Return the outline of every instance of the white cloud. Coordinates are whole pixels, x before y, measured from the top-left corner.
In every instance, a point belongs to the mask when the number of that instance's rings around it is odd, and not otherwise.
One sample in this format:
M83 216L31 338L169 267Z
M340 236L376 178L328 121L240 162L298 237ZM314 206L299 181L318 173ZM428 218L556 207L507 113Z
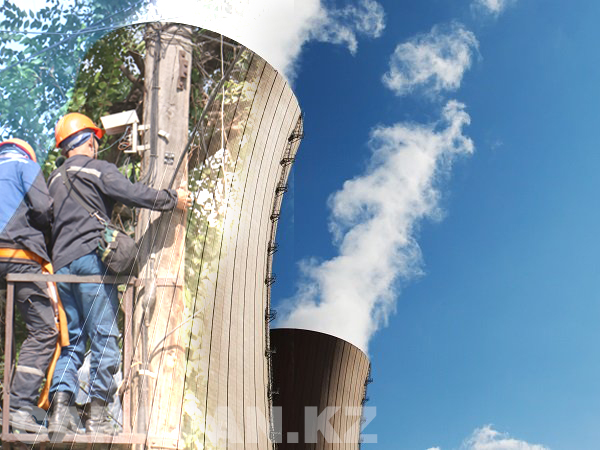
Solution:
M385 14L382 6L374 0L360 0L359 5L351 5L339 10L332 10L317 21L317 25L311 30L310 35L315 40L337 44L346 45L353 54L356 53L358 47L357 34L361 34L371 37L379 37L385 27Z
M497 16L502 13L507 6L511 3L514 3L515 0L475 0L473 4L476 8L481 9L495 16Z
M418 88L422 88L430 95L436 95L443 91L452 91L459 88L465 71L470 67L473 54L478 49L478 42L474 34L459 24L454 23L446 27L434 26L430 32L426 34L419 35L407 42L398 45L390 60L390 69L383 77L384 84L391 89L398 95L405 95L412 92Z
M384 12L382 6L374 0L355 0L355 3L340 9L326 9L320 0L156 0L156 10L150 13L144 20L162 20L197 25L225 35L241 43L256 52L289 78L294 79L297 61L303 45L310 40L315 40L344 45L353 53L357 50L358 36L379 37L384 27Z
M470 437L465 440L460 448L463 450L549 450L549 448L538 444L533 444L512 438L507 433L501 433L493 429L491 425L486 425L475 430Z
M330 226L339 250L338 256L323 262L305 261L302 267L303 279L295 296L282 309L283 317L278 326L313 329L340 337L366 351L370 337L378 328L386 323L388 315L394 310L399 291L398 282L421 274L421 253L415 237L420 220L439 217L439 180L450 171L452 162L457 155L472 153L473 142L462 134L462 128L471 121L462 103L451 101L444 107L442 119L436 123L425 125L402 123L387 127L381 126L373 129L370 143L373 153L366 173L344 183L343 188L330 197L331 218Z

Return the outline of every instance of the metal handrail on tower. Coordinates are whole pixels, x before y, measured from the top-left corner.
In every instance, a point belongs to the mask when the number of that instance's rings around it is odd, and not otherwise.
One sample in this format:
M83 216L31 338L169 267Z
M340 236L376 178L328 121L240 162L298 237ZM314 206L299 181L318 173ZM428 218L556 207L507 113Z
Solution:
M295 159L295 151L298 148L293 146L297 141L303 138L303 115L301 114L292 132L288 138L285 151L283 157L280 161L281 169L280 177L275 190L272 208L270 218L272 225L271 225L269 245L267 251L267 262L265 283L267 287L267 297L265 313L265 355L267 362L268 381L267 392L269 400L269 424L271 441L275 449L277 448L277 442L280 442L280 434L275 428L272 409L273 384L272 354L277 351L270 349L270 343L269 324L276 316L276 312L272 313L270 308L271 302L271 291L270 286L274 283L276 278L272 271L272 267L273 255L278 247L275 242L276 226L281 213L281 205L283 197L288 188L287 181L292 164Z

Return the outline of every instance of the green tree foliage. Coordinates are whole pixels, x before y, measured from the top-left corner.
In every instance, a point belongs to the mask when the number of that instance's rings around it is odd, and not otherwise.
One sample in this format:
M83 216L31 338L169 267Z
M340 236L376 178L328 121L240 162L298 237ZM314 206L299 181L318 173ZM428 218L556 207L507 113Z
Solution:
M83 58L71 98L67 106L67 112L80 112L93 119L96 123L100 123L100 118L106 115L128 110L136 110L138 117L142 117L144 78L144 60L145 54L144 25L136 25L118 29L110 33L94 43ZM126 142L118 142L121 136L107 137L105 137L100 157L116 163ZM137 163L138 157L127 163L123 173L131 174L132 164Z
M36 148L40 161L44 161L49 150L53 148L53 138L52 131L58 117L66 112L81 63L92 44L109 30L125 23L131 23L142 10L145 0L81 0L74 2L63 2L59 0L48 0L47 5L35 13L23 10L15 3L4 0L0 17L0 93L0 138L19 137L28 141ZM107 85L103 90L107 95L111 88Z
M142 26L132 26L117 30L94 44L86 56L78 76L72 100L69 106L69 110L81 112L91 117L98 118L103 115L136 108L141 115L141 110L143 91L144 46Z

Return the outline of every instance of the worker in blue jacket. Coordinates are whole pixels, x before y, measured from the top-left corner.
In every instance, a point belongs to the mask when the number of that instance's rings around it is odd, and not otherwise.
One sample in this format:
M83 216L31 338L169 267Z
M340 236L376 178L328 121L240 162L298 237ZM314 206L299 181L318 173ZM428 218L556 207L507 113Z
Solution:
M0 143L0 190L2 197L0 204L0 287L6 289L6 277L8 273L23 274L41 274L50 261L44 236L49 233L52 220L52 200L50 196L33 148L25 141L18 139L10 139ZM13 430L31 433L44 433L46 428L36 422L33 413L36 409L38 394L57 344L58 331L55 319L55 309L51 302L48 284L43 282L15 283L15 303L27 327L27 337L22 345L10 389L10 424Z

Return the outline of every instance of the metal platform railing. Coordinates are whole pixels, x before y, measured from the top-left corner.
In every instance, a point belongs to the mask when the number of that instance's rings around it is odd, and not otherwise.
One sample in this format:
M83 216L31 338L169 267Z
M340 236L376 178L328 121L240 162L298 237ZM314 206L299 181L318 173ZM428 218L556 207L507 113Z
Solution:
M144 444L147 438L145 434L136 433L132 430L130 414L131 402L132 327L134 289L141 283L136 278L123 276L102 276L98 275L90 276L34 274L7 274L6 304L5 355L4 380L4 394L2 410L2 449L11 450L12 446L19 448L26 444L33 444L41 450L45 450L49 445L52 449L67 448L71 449L82 448L91 449L96 446L104 448L124 449L136 444ZM124 292L122 307L124 314L123 351L123 381L126 387L123 392L122 404L123 412L123 431L117 436L104 435L94 435L81 433L66 435L60 444L56 442L50 443L47 435L39 436L32 434L19 434L11 432L9 425L11 379L13 366L12 356L15 282L50 282L83 283L124 284L128 287Z

